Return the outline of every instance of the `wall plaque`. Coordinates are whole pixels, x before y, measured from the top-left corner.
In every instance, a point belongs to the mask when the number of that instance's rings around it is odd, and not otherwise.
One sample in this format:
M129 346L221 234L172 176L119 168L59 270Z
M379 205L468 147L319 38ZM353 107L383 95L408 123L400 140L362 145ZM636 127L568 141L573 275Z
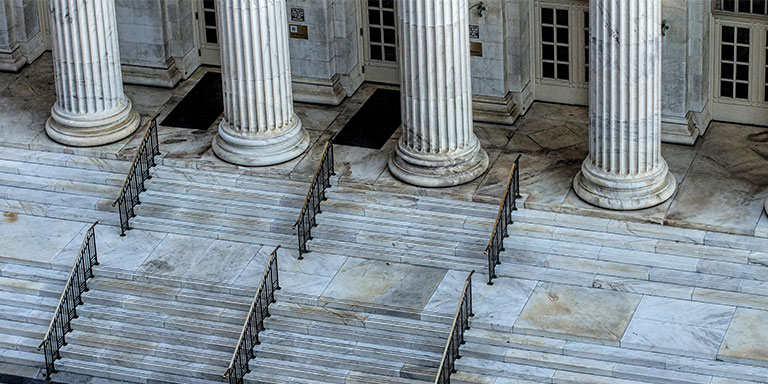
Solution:
M481 57L483 56L483 52L482 43L478 42L470 42L470 56Z
M302 8L292 8L290 9L291 17L291 21L298 22L304 22L305 20L304 13L304 9Z
M305 25L289 24L289 37L295 39L301 39L308 40L308 27Z
M471 25L470 23L469 28L469 35L470 39L479 39L480 32L479 25Z

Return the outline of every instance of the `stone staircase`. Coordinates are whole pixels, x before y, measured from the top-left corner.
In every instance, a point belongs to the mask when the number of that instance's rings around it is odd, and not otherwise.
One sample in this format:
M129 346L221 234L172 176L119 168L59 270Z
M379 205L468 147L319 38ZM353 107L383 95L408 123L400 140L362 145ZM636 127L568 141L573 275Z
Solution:
M130 162L58 153L41 152L0 146L0 211L93 223L97 219L103 224L116 225L120 222L116 209L111 206L118 195L130 166Z

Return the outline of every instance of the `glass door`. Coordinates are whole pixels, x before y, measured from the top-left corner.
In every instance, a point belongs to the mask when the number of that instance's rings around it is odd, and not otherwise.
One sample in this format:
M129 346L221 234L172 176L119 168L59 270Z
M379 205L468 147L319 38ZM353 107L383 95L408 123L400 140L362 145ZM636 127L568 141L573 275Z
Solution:
M399 84L399 56L396 0L363 0L363 17L364 59L364 70L365 80L391 84Z

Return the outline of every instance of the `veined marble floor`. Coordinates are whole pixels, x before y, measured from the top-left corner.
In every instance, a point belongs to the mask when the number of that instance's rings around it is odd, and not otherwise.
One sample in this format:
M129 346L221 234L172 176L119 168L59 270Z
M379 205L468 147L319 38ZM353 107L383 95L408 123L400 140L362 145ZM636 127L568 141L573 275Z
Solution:
M768 237L768 219L762 208L768 193L768 128L718 123L713 123L694 146L663 144L663 154L679 184L675 196L660 206L632 212L616 212L593 207L581 201L573 192L571 183L588 151L588 108L536 102L512 127L475 123L475 131L489 154L492 164L488 172L473 182L453 188L427 189L405 185L394 179L386 168L387 160L394 150L399 131L379 150L342 146L336 146L337 173L341 182L361 188L406 191L414 194L448 196L458 199L494 202L500 197L502 185L517 154L523 154L521 162L521 183L527 208L647 222L732 233ZM237 167L220 161L212 154L211 145L218 121L205 132L161 126L159 130L163 163L194 168L237 169L242 173L263 174L305 180L314 170L324 142L341 129L373 92L374 86L364 85L352 96L336 107L296 103L296 111L314 141L311 149L297 159L276 166L261 168ZM131 158L141 137L141 131L120 142L97 148L68 148L52 142L44 132L44 125L56 96L50 54L46 54L18 74L0 73L0 140L7 146L126 159ZM125 85L126 92L145 120L159 111L161 121L210 68L201 68L189 79L172 89Z
M565 341L561 348L582 349L584 353L599 354L601 346L622 348L628 359L642 359L649 352L660 352L681 358L733 361L749 359L759 366L768 367L768 330L764 326L768 311L688 300L515 278L498 278L493 286L486 285L483 277L477 276L473 281L474 329L498 330L515 334L548 337ZM301 261L296 260L295 249L279 250L280 283L284 291L324 305L362 303L396 307L424 318L437 316L447 318L453 315L467 272L315 253ZM120 237L118 227L98 225L95 231L100 264L95 273L122 274L127 278L148 274L223 285L252 294L272 247L133 229L128 237ZM89 225L56 219L6 213L0 218L0 276L3 266L1 260L35 257L34 261L65 266L71 265ZM35 248L17 249L22 242ZM40 235L39 227L51 229ZM33 242L28 240L33 233L38 233ZM747 370L759 368L741 367Z

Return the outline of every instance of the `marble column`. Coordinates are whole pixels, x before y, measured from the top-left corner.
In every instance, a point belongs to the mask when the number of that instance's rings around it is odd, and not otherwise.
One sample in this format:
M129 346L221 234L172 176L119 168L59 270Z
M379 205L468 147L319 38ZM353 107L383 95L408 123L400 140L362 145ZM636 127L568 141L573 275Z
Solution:
M217 135L213 141L213 152L224 161L236 164L250 166L263 166L281 163L295 158L305 151L309 144L309 137L298 116L294 113L288 40L288 25L285 0L217 0L218 10L224 102L224 117L219 126Z
M589 153L573 183L575 192L588 203L605 208L619 210L630 210L646 208L660 204L672 196L676 188L676 182L661 154L661 0L590 0L591 55L590 60L590 109Z
M473 131L471 73L470 69L468 16L469 10L468 0L404 0L399 2L401 95L402 135L396 148L396 152L389 162L389 168L393 176L407 183L427 187L439 187L452 186L469 182L481 175L488 168L488 158Z
M123 91L114 1L68 0L51 0L50 4L54 71L56 83L57 100L51 111L51 115L46 124L46 132L50 138L62 144L73 146L96 146L110 143L123 139L135 131L140 122L139 114L132 108L132 104Z

